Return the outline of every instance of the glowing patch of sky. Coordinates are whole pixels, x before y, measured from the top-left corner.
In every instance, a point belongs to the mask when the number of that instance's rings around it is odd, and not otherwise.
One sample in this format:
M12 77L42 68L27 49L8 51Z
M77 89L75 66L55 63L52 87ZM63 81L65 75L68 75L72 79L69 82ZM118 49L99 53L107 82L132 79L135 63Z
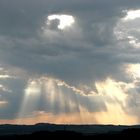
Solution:
M50 21L57 20L55 19L59 20L58 29L62 30L66 28L67 27L73 26L71 25L74 24L75 20L73 16L69 15L51 15L49 16L48 17L48 22L47 23L49 26L50 22Z
M129 12L128 10L126 17L125 16L124 20L133 20L139 18L140 18L140 10L130 10Z

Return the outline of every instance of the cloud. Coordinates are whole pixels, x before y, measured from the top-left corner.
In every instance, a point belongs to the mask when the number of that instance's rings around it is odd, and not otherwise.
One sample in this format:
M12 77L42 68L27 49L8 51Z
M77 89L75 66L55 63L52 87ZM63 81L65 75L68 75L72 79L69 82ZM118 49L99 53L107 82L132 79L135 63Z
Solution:
M47 30L47 37L42 39L42 35L41 28L45 22L45 19L51 14L56 13L55 11L47 12L48 8L42 5L46 5L45 1L41 1L40 3L37 2L38 5L37 10L42 6L43 11L37 11L40 13L36 13L35 7L32 7L29 9L25 7L23 3L16 2L17 9L14 4L11 6L15 8L13 12L8 14L20 13L18 14L20 15L24 14L23 19L17 17L17 27L15 24L9 25L8 26L9 27L15 26L16 33L25 33L22 29L31 27L30 28L25 35L35 32L32 36L27 38L21 37L22 38L2 34L2 41L4 44L4 48L1 52L1 60L5 63L26 69L29 71L34 71L38 73L48 73L61 79L67 79L69 81L73 79L76 80L81 78L80 82L85 79L89 80L91 77L91 81L95 77L96 81L99 77L104 79L109 74L113 71L115 72L112 74L118 73L122 73L122 71L119 71L119 66L121 66L119 58L115 52L120 53L117 46L113 48L110 46L114 45L115 38L113 34L113 30L116 23L119 18L123 16L123 14L120 9L120 11L114 11L113 8L117 3L116 8L118 9L119 2L115 2L111 3L110 1L103 2L106 6L104 8L101 2L95 1L94 3L91 1L86 2L77 1L73 7L72 6L73 2L68 2L68 4L63 1L57 2L50 4L57 8L62 7L67 9L70 14L76 17L77 24L75 28L69 32L61 32L53 30ZM78 5L87 8L85 13L80 9L72 9ZM113 12L108 12L107 10L109 2L113 7L109 10L113 10ZM20 24L23 22L30 20L29 24ZM100 67L100 66L104 65L105 68L103 72ZM32 24L38 24L34 30ZM61 9L57 12L60 13L65 13ZM19 28L20 32L16 31L18 26L22 26ZM95 5L95 10L92 6L88 7L90 5ZM28 13L30 17L29 19L26 19ZM6 26L2 29L8 30ZM7 20L3 15L4 20L3 21ZM6 57L2 55L7 53ZM7 31L13 33L14 31ZM9 42L9 44L4 43L6 42ZM91 12L93 15L91 18ZM27 5L26 1L25 5ZM63 7L65 4L65 8ZM112 50L109 49L112 48Z
M6 79L11 77L8 75L0 75L0 79Z
M9 102L4 101L0 101L0 107L6 106L5 105Z
M97 112L101 110L106 110L106 107L103 101L100 97L92 95L86 95L86 93L82 90L78 89L75 87L69 85L63 81L57 80L59 79L55 79L48 77L42 77L37 79L31 80L29 80L29 82L26 89L25 88L25 93L23 101L19 115L20 117L24 117L25 114L29 114L35 111L36 109L41 111L43 110L47 112L49 112L53 114L70 113L74 112L76 113L80 113L80 108L83 108L89 112ZM37 103L39 105L39 109L37 105ZM94 106L90 105L93 104L94 104Z
M23 117L18 114L20 113L29 116L30 112L39 111L43 111L46 113L52 113L52 115L59 115L62 113L74 113L87 112L84 114L93 113L96 117L95 113L113 114L112 108L115 107L123 114L129 118L132 114L138 118L139 115L138 108L139 103L134 99L139 99L139 77L138 79L140 58L139 55L140 52L139 45L140 40L139 17L132 20L123 20L130 17L130 12L139 11L140 6L138 0L119 0L115 1L109 0L86 0L73 0L69 1L63 0L33 0L23 0L25 1L14 0L9 4L9 0L1 0L0 3L0 87L0 96L8 102L6 107L0 109L0 119L13 119L17 117ZM74 22L70 28L63 28L66 25L65 20L60 16L67 15L74 18ZM52 14L56 20L51 20L48 25L48 19ZM59 28L60 24L63 25L61 31ZM98 121L99 114L98 116L94 121ZM44 80L42 77L48 78Z
M12 92L4 86L0 84L0 91L7 92Z

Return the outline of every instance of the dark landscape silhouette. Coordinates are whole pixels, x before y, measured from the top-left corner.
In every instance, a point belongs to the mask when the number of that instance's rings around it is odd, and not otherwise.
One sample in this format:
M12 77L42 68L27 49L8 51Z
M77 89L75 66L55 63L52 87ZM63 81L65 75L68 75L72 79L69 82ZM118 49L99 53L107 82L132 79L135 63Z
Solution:
M133 138L137 136L140 136L140 127L139 125L131 126L124 126L106 125L63 125L45 124L38 124L34 125L1 125L0 128L0 139L19 139L34 138L38 138L42 137L47 138L77 138L87 138L85 137L92 138L123 138L121 137L128 138Z

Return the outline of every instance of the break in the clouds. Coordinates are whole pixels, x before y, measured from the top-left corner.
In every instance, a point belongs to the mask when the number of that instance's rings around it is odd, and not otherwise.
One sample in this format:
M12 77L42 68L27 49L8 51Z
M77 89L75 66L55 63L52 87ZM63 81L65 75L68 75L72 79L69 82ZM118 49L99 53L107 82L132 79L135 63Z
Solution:
M139 87L140 83L140 26L140 5L138 0L88 0L39 0L0 0L0 123L34 123L41 122L64 123L102 123L125 124L136 124L140 122L140 109L139 107L140 91Z

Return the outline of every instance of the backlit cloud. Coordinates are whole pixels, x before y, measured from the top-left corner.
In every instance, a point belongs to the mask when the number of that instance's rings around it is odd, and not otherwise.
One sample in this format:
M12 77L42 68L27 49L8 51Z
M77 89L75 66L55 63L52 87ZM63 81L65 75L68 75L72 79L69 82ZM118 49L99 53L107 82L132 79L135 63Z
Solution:
M48 16L47 20L48 18L47 25L50 25L52 21L56 20L60 20L57 22L59 22L58 27L57 25L58 29L61 29L62 30L68 27L72 26L72 25L75 21L73 16L69 15L52 15Z

